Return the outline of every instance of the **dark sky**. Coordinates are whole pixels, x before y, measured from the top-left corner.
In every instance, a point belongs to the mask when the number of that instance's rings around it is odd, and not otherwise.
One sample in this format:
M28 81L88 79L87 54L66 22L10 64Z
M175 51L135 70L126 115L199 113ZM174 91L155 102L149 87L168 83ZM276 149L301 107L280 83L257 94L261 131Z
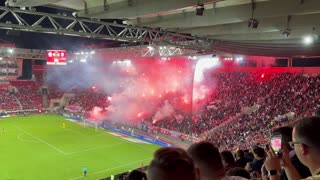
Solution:
M16 44L16 47L20 48L37 49L50 49L57 48L69 50L74 50L81 49L87 46L96 45L100 47L109 47L118 46L122 43L112 41L92 39L86 38L69 36L57 35L37 33L23 32L19 32L9 33L12 34L16 34L14 35L8 35L7 30L0 30L0 39L5 42L10 42L8 43Z
M95 45L99 48L115 47L120 46L124 42L118 42L106 40L93 39L78 37L47 34L39 33L22 32L18 31L14 32L11 31L9 34L7 30L0 30L0 40L3 44L3 42L8 42L14 44L19 48L38 49L62 49L71 50L71 51L85 48L89 46ZM59 9L55 9L46 7L36 7L37 11L51 13L55 14L60 13L65 13L71 16L72 12ZM0 0L0 6L4 6L3 1ZM116 21L119 23L117 20L108 20L111 22ZM14 19L10 21L15 21Z

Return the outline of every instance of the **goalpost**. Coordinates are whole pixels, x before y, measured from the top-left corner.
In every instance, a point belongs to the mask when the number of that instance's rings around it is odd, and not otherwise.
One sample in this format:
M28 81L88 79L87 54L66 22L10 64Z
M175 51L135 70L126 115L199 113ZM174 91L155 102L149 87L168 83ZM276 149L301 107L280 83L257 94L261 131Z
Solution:
M86 123L86 121L87 120L83 119L83 126L84 128L89 125L86 124L89 124L90 126L90 123ZM94 122L95 131L98 131L98 122Z

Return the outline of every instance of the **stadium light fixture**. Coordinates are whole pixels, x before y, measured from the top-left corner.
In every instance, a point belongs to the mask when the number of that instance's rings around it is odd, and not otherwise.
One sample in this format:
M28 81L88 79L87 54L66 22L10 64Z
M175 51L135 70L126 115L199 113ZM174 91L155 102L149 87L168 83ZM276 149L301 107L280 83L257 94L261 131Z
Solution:
M249 19L248 23L248 27L254 29L258 28L259 22L259 21L253 18L252 18L250 19Z
M11 55L14 51L11 47L9 50L8 48L8 51Z
M151 46L148 46L148 49L151 51L153 51L155 48Z
M166 61L166 60L170 60L170 58L168 57L162 57L161 60Z
M193 60L197 60L199 58L196 56L188 56L188 59Z
M282 34L287 38L289 37L291 33L291 29L285 29Z
M95 54L95 51L91 51L90 54Z
M243 62L244 58L243 60L243 57L237 57L236 59L236 63L238 63L238 64Z
M198 4L198 6L196 8L196 15L199 16L203 16L205 8L204 9L204 4Z
M309 45L313 43L314 41L313 37L309 35L307 37L306 35L303 39L303 43L307 45Z
M291 33L290 24L292 17L290 14L287 18L287 25L286 29L281 33L287 38L289 37Z
M316 29L317 28L313 27L312 32L312 37L314 42L315 42L319 40L319 36L317 32L316 33Z
M73 17L77 18L78 17L78 13L77 12L73 12L72 15Z
M256 8L256 5L254 0L251 0L251 17L248 21L248 27L254 29L258 28L259 22L257 19L254 19L254 12Z

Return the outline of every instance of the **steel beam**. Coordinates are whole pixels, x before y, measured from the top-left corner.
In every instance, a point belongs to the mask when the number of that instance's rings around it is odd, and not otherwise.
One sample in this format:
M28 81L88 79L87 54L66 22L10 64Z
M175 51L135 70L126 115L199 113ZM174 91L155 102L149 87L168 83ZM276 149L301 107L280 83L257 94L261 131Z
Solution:
M21 59L25 59L42 60L46 60L46 51L42 50L26 49L17 48L7 47L0 47L0 57L3 58Z
M119 41L136 42L145 43L145 42L169 45L190 49L195 49L208 51L212 51L212 44L210 40L189 35L180 34L163 30L119 24L95 20L46 13L40 12L17 9L17 8L0 7L0 29L6 29L23 31L65 35L92 38Z
M68 61L73 60L82 59L86 57L93 59L96 57L105 57L103 56L113 57L118 59L139 58L167 57L182 56L194 56L199 55L199 50L183 49L171 46L137 46L135 47L130 47L110 48L98 49L84 50L80 50L75 52L67 51L67 57ZM41 60L46 60L46 50L24 49L20 48L6 47L0 47L0 58L24 59Z

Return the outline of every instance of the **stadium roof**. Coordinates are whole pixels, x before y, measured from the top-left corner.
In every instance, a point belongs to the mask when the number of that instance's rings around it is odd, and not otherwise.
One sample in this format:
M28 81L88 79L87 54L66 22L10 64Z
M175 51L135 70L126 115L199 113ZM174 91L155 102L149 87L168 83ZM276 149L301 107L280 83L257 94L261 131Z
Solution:
M319 55L320 44L316 43L311 47L306 47L302 42L304 37L308 35L313 35L318 36L320 27L317 21L320 17L320 0L210 0L137 0L13 0L9 0L10 4L16 6L46 6L65 9L77 12L77 16L98 19L121 19L126 24L144 27L158 27L165 30L194 35L194 36L205 37L213 40L215 50L243 54L268 55L280 56L285 55ZM255 19L259 22L256 28L248 28L248 19ZM196 9L200 10L203 4L204 9L202 16L196 16Z

